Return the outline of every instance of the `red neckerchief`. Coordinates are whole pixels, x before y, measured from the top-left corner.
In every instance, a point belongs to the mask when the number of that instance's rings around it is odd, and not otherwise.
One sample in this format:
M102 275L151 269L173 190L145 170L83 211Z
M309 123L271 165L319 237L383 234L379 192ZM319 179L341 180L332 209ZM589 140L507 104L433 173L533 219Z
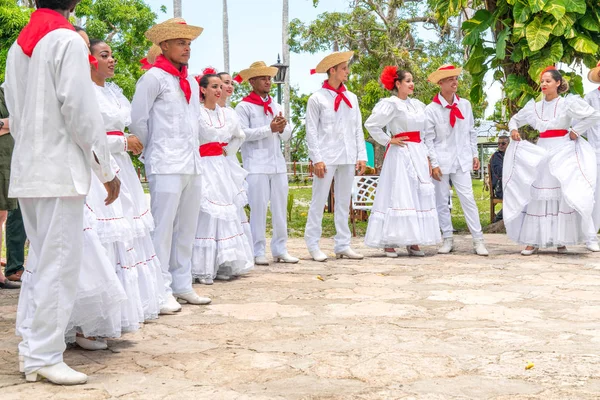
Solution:
M95 56L90 55L88 56L90 64L97 70L98 68L98 61Z
M151 66L161 69L170 74L174 76L179 78L179 84L185 96L188 103L189 104L191 97L191 87L189 82L187 79L188 75L187 70L187 66L183 65L180 72L175 66L162 55L159 55L156 59L155 63Z
M346 87L342 83L338 89L333 88L328 82L326 79L323 84L322 88L330 90L335 92L337 95L334 101L334 109L337 113L342 100L347 104L349 108L353 108L349 100L349 99L342 93L346 91Z
M45 8L41 8L32 13L29 23L22 30L17 38L17 42L27 56L31 57L34 49L40 40L45 37L48 33L58 29L64 29L75 30L71 23L61 14L53 10Z
M140 60L141 68L141 69L146 70L148 70L152 68L153 64L150 64L147 59L148 58L144 58Z
M264 101L259 95L254 92L252 92L246 97L241 100L249 103L261 106L264 108L265 115L269 114L270 112L273 117L274 114L272 109L270 105L272 101L271 97L269 96L267 101Z
M464 117L458 107L458 103L454 103L451 105L446 105L445 109L446 108L451 110L450 113L450 124L452 128L454 127L457 119L463 119L464 121ZM439 93L434 96L434 97L432 101L437 104L442 105L441 101L439 99ZM458 96L456 94L456 100L460 100Z

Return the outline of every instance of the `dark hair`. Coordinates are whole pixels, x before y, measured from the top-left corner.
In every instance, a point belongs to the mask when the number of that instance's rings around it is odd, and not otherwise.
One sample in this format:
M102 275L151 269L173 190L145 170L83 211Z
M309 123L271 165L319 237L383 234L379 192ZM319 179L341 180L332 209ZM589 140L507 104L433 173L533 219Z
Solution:
M552 79L560 83L559 87L557 89L557 93L560 94L568 91L569 89L569 85L567 81L566 81L558 70L554 69L549 70L544 73L550 73Z
M498 140L503 139L509 139L509 136L507 135L500 135L499 137L498 135Z
M409 71L398 68L397 73L397 77L394 81L394 88L392 89L393 93L395 91L397 91L397 86L396 88L395 84L397 81L401 82L405 80L407 76L407 74L413 74Z
M84 28L81 27L77 25L73 25L74 28L76 32L80 32L82 31L87 33Z
M202 76L199 81L199 86L206 89L208 86L210 78L215 77L219 78L220 80L220 76L217 74L206 74ZM204 100L204 96L200 90L200 97L201 101Z
M37 0L37 8L46 8L54 10L70 10L76 6L81 0Z
M90 52L94 53L93 52L94 47L100 44L105 43L103 40L97 39L93 38L95 39L90 39Z
M223 71L216 74L219 78L222 78L223 75L230 75L230 76L232 75L228 72Z

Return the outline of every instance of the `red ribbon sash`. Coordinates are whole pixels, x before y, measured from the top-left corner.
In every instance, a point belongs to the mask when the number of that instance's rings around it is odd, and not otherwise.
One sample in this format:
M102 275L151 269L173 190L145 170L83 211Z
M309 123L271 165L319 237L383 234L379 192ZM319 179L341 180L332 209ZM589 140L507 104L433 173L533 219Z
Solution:
M546 130L548 131L541 132L539 136L541 138L546 138L561 137L566 135L570 131L566 130Z
M223 155L223 148L227 146L229 144L227 143L212 142L201 145L199 148L200 153L201 157L219 156Z
M321 87L335 92L337 95L334 101L334 110L337 112L342 101L344 101L349 108L353 108L349 100L344 94L345 90L346 92L346 88L342 83L338 89L333 88L328 82L326 79Z
M461 112L459 108L457 103L453 103L452 105L446 105L445 108L450 109L450 124L452 128L454 127L457 119L463 119L464 121L464 117ZM435 103L442 105L440 100L439 99L439 94L440 93L436 94L432 100ZM457 100L460 100L458 96L456 96Z
M32 13L30 21L23 29L20 33L17 39L17 42L27 56L31 57L34 49L40 40L44 38L49 33L58 29L66 29L74 31L75 29L69 21L61 14L53 10L45 8L40 8Z
M393 136L393 138L407 137L407 139L402 140L405 142L409 142L420 143L421 141L420 135L420 131L412 131L408 132L405 132L399 133ZM384 155L384 159L390 147L389 143L386 147L386 148Z
M248 102L252 104L258 105L263 107L265 115L269 113L273 116L274 114L272 109L270 105L272 101L272 99L269 95L268 101L264 101L259 95L254 92L253 92L249 94L249 95L242 99L242 101Z
M180 72L170 61L168 61L162 54L157 57L155 63L151 66L154 67L159 68L172 75L179 78L179 85L183 92L188 103L189 104L191 97L191 87L189 82L187 79L188 75L188 71L187 66L183 65Z
M109 136L124 136L124 133L120 131L110 131L106 133L108 137Z

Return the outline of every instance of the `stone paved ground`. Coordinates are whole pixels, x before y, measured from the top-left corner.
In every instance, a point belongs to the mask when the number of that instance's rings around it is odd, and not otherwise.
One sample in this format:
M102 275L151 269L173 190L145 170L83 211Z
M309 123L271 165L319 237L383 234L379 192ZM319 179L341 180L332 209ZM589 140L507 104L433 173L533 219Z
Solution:
M263 266L248 276L229 283L218 283L210 287L196 285L197 292L213 296L213 305L205 307L185 306L180 314L149 322L138 332L109 343L110 351L88 352L78 349L67 350L66 362L91 376L88 385L68 388L42 383L28 384L17 371L16 338L13 334L16 294L0 290L0 333L4 339L0 344L0 399L11 399L365 399L600 399L600 256L575 247L568 256L549 252L527 258L518 255L519 248L509 243L504 235L487 235L491 256L485 259L471 254L469 237L458 237L459 251L449 256L434 256L435 248L427 248L426 259L402 257L393 260L382 257L383 253L355 245L370 257L361 262L331 260L323 264L310 261L301 240L291 240L290 252L304 256L300 264ZM331 254L332 240L326 240L322 248ZM524 369L529 362L535 363L533 369Z

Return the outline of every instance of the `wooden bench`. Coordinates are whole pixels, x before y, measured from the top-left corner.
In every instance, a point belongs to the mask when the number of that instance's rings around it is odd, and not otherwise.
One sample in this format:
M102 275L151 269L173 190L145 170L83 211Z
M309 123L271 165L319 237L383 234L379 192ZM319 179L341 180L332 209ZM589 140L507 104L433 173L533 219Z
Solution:
M501 199L495 198L494 192L494 188L492 184L492 175L491 162L487 165L488 171L488 185L490 189L490 223L494 223L495 213L495 208L497 204L500 204L504 201Z

